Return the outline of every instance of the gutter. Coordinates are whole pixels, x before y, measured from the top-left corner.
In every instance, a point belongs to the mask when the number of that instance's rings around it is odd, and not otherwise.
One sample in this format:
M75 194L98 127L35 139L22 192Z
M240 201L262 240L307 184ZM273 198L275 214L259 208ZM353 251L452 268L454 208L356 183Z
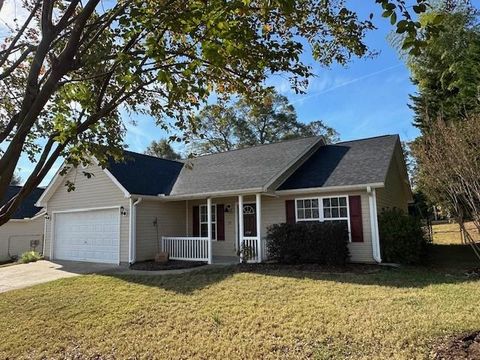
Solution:
M130 205L129 228L129 263L131 264L135 263L136 259L136 209L137 205L141 203L143 199L142 197L139 197L134 203L132 198L130 198Z
M264 189L259 187L259 188L240 189L221 191L210 192L190 194L170 195L160 194L156 196L149 195L148 196L131 194L130 197L136 197L138 196L148 200L166 201L185 200L204 199L207 197L222 197L242 195L254 195L257 193L265 193Z
M352 191L357 191L361 190L364 191L367 187L367 192L369 187L372 188L383 188L385 183L381 182L379 183L361 184L355 185L333 186L325 187L303 188L285 190L281 190L275 191L275 195L293 195L298 194L319 193L333 192Z

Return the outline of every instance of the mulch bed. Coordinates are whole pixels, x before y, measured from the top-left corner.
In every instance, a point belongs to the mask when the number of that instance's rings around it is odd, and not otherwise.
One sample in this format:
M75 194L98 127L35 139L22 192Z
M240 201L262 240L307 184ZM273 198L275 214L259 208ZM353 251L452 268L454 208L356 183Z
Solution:
M480 331L478 331L473 333L453 338L451 338L444 343L439 345L435 351L435 359L438 360L457 359L462 360L473 360L480 359Z
M286 271L324 273L332 274L337 273L342 274L347 273L364 274L375 273L381 271L381 267L377 265L361 264L346 264L342 266L311 264L292 264L266 263L254 263L248 264L240 264L236 266L239 272L264 272L266 273L271 272Z
M130 266L130 269L135 270L151 271L168 270L173 270L191 268L202 266L207 264L205 262L195 261L190 261L170 260L164 263L156 262L152 260L148 261L144 261L135 263Z

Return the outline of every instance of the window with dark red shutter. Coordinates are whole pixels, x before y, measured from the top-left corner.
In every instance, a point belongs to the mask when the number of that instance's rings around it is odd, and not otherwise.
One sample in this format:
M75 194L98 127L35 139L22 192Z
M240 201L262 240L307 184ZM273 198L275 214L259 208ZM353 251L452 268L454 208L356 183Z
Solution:
M349 196L349 210L350 220L351 242L363 242L363 230L362 217L361 200L361 196Z
M220 241L224 241L225 239L225 232L224 211L224 206L223 204L219 204L217 205L216 206L217 214L216 218L217 226L217 240Z
M293 200L287 200L285 201L286 213L286 223L290 224L294 224L296 223L295 210L295 201Z
M192 217L192 229L193 235L194 237L198 237L200 233L199 212L199 206L193 206Z

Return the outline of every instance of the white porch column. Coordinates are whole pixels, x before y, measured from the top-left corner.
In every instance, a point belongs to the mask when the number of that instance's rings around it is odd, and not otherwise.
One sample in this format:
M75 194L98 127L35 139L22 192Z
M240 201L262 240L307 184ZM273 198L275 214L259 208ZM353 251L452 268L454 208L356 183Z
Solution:
M207 230L208 236L208 264L212 264L213 255L212 252L212 202L211 198L207 198L207 220L208 232Z
M262 241L261 234L261 228L262 230L261 223L261 194L257 193L256 196L256 221L257 237L257 241L258 255L257 253L258 258L258 262L262 262L262 246L261 239Z
M238 215L239 235L238 233L239 244L240 262L242 262L242 249L244 234L244 227L243 206L243 195L239 195L238 198Z

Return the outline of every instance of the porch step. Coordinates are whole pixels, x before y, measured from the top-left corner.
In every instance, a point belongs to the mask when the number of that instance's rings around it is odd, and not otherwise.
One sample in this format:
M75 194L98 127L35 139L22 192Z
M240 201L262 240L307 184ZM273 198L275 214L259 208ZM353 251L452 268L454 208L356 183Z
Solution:
M235 256L213 256L213 264L227 265L234 264L238 264L239 262L239 258Z

